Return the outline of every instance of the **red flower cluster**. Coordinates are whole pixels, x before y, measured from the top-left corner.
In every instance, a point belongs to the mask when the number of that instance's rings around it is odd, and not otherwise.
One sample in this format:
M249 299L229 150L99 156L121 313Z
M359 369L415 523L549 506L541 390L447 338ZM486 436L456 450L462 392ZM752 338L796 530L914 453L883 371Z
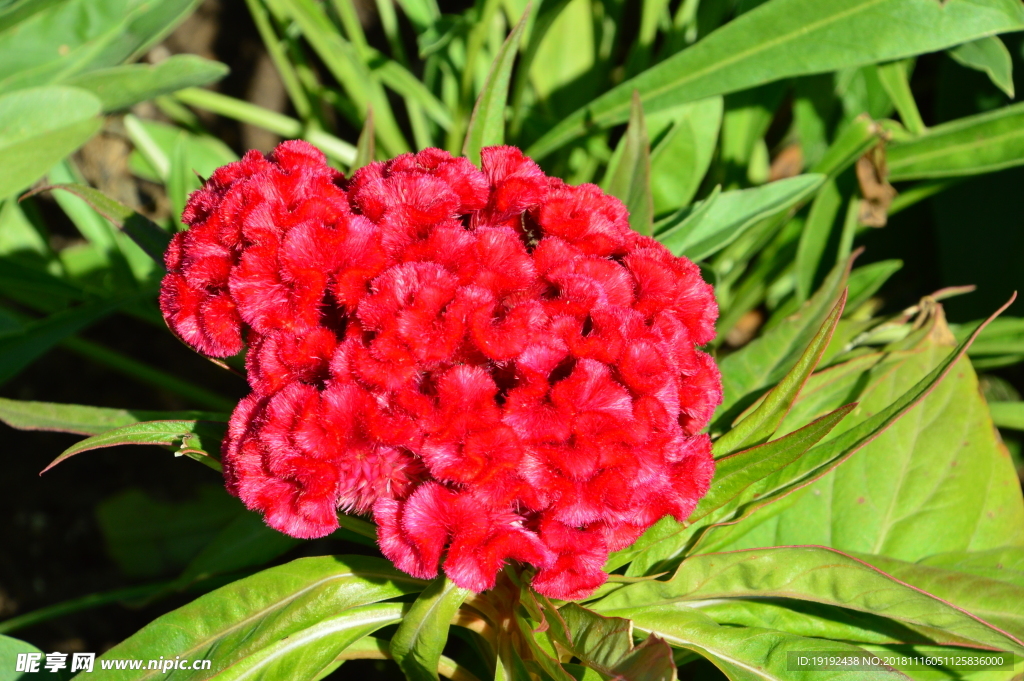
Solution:
M685 520L708 487L714 468L708 436L700 434L720 400L720 377L711 358L694 347L712 340L717 311L712 292L693 263L629 229L624 205L592 185L567 186L510 146L483 149L482 169L434 148L367 166L345 180L311 145L295 141L282 144L268 158L256 152L218 170L190 199L183 219L191 228L173 238L160 303L169 325L185 342L208 356L229 357L248 345L247 367L252 393L239 404L231 419L223 457L228 488L275 528L298 537L321 537L338 528L336 509L374 514L382 550L399 568L421 578L436 576L440 564L456 584L477 591L489 589L506 560L535 565L534 588L563 600L585 597L606 579L602 566L610 552L626 546L663 515Z

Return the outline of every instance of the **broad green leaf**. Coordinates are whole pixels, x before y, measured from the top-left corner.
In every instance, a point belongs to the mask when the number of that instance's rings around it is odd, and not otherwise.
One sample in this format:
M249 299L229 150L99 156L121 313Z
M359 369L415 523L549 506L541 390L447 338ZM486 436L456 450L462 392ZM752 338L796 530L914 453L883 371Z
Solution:
M26 267L45 271L50 274L58 276L62 274L54 251L48 243L48 237L41 225L32 221L15 198L12 197L0 204L0 257L9 262L15 261Z
M639 90L645 110L651 114L671 105L749 88L760 84L791 77L892 60L935 51L993 34L1024 29L1024 8L1012 0L886 0L773 0L735 19L697 43L624 82L566 118L531 146L527 154L539 159L591 129L608 127L627 120L632 91Z
M199 0L164 0L157 2L142 0L68 0L52 3L20 21L15 29L0 33L0 51L5 68L0 77L0 92L48 84L92 70L113 67L142 55L169 33L196 8Z
M164 254L172 236L141 214L105 195L97 189L77 184L59 184L50 186L38 191L57 189L65 190L81 198L97 211L125 233L157 263L162 267Z
M580 660L582 664L608 677L623 681L676 681L676 672L671 649L664 641L651 635L641 644L633 646L633 624L629 620L616 617L604 617L570 602L557 611L565 625L564 636L555 637L560 644ZM561 634L561 627L555 626L549 630Z
M177 446L176 456L186 455L215 469L220 471L219 456L220 444L226 425L222 422L191 420L158 420L135 423L110 430L83 440L68 448L41 472L44 472L73 456L82 452L107 447L130 444L141 445L147 444L169 446Z
M884 615L860 612L818 602L785 598L758 597L753 599L731 598L689 604L719 624L730 627L753 627L780 630L791 634L863 644L899 644L907 641L922 642L934 640L938 632L924 627L918 627L888 619ZM945 632L937 637L956 645L975 647L974 643Z
M528 77L538 97L557 115L567 113L596 93L593 81L586 76L592 73L598 57L598 36L593 25L594 0L569 0L555 1L545 0L539 3L537 21L532 29L524 61L529 67Z
M133 64L86 72L65 80L63 84L77 87L91 92L100 99L104 111L117 111L147 100L185 88L209 84L226 76L229 70L226 65L194 55L184 54L173 56L155 65Z
M652 137L656 141L651 150L651 188L656 216L689 204L698 190L711 162L715 148L723 113L722 97L713 97L704 100L680 105L646 118Z
M203 484L191 498L170 502L155 499L139 488L129 488L103 500L96 507L96 518L108 553L125 576L132 578L151 578L163 576L181 569L228 525L241 515L252 515L220 485Z
M409 609L391 640L391 654L408 678L412 681L436 681L438 664L447 639L450 622L460 606L472 592L458 587L446 577L442 576L431 583L420 595Z
M814 296L794 315L734 353L730 354L719 363L723 382L723 401L715 427L721 429L723 423L730 423L737 414L737 406L741 410L749 406L753 394L776 383L784 377L795 364L842 294L852 261L837 264Z
M347 646L334 660L339 664L345 660L360 659L392 659L387 640L371 636L366 636ZM438 671L442 676L459 681L479 681L476 677L463 666L454 660L445 656L441 656ZM327 674L325 669L320 678L324 678Z
M1011 583L1018 587L1024 588L1024 547L1003 547L986 551L974 552L961 551L935 555L921 560L918 564L941 568Z
M634 231L648 236L652 234L654 209L651 188L651 153L643 111L638 94L634 93L632 113L626 130L616 154L608 168L605 181L605 190L610 194L620 199L628 210L630 226Z
M29 643L0 634L0 681L26 681L33 677L17 670L18 654L40 654L38 667L40 674L35 676L51 675L44 667L46 660L45 656L40 649Z
M23 430L42 430L64 432L86 435L95 435L143 421L160 420L184 420L227 421L229 415L210 412L187 411L169 412L106 408L82 405L15 400L0 397L0 419L9 426Z
M756 188L723 192L706 211L700 211L699 205L694 207L691 218L675 224L669 224L665 230L656 234L656 238L677 255L684 255L693 260L705 259L728 245L757 223L768 218L785 213L817 191L825 179L821 174L808 174L778 181Z
M1024 639L1024 587L995 577L985 577L928 565L924 565L868 554L852 554L857 558L903 582L943 600L976 616L1020 640Z
M847 292L843 291L834 307L793 368L782 380L767 393L758 407L715 442L714 451L716 459L731 454L744 448L761 444L769 440L782 422L808 378L812 374L826 349L845 308Z
M85 90L64 86L47 86L0 95L0 152L4 159L4 171L0 178L0 196L9 196L28 187L48 171L53 165L85 143L101 127L100 100Z
M67 310L54 313L45 318L26 323L19 329L0 333L0 383L7 381L47 352L55 345L108 315L120 306L125 301L101 301L93 303L87 303Z
M847 671L808 671L790 670L789 653L863 654L864 650L848 643L800 636L781 631L750 627L737 628L720 626L711 619L698 611L681 605L665 605L643 604L636 607L605 611L605 613L631 620L638 631L653 633L675 647L690 650L709 660L731 681L847 681L852 678ZM880 669L876 671L858 671L856 677L858 681L887 681L907 678L896 672Z
M747 505L773 490L770 484L772 474L795 461L830 432L856 405L848 405L809 424L803 428L771 442L729 455L717 461L715 475L708 493L702 498L685 524L680 524L669 518L663 519L640 537L633 545L612 555L605 569L612 569L628 561L632 563L627 571L628 576L652 575L670 569L673 563L700 532L713 524L727 522Z
M407 606L397 603L372 604L420 591L424 583L398 571L383 559L357 556L330 557L302 558L229 584L151 622L127 640L105 653L97 662L92 678L122 681L138 681L155 677L155 671L100 670L100 659L173 659L178 656L190 659L212 659L211 670L177 670L175 676L182 679L239 678L241 671L252 678L313 679L341 653L347 644L386 625L398 622Z
M988 404L991 417L994 423L997 427L1017 430L1024 430L1024 402L993 402Z
M828 604L866 613L880 614L889 619L912 626L947 632L956 637L999 650L1006 650L1021 654L1024 643L1011 633L928 592L910 585L861 559L821 546L785 546L781 547L699 555L687 558L670 580L641 582L627 585L589 606L602 614L623 616L622 611L722 598L788 598Z
M505 125L505 112L512 70L521 38L529 14L527 11L520 19L506 39L491 65L487 78L474 107L462 148L462 154L479 166L480 160L480 151L484 146L500 145L504 143Z
M957 46L947 52L955 60L962 65L985 73L993 83L1009 97L1014 99L1014 89L1012 69L1013 65L1010 53L1003 42L996 36L989 36Z
M811 472L795 468L818 453L828 460L862 440L864 450L815 484L774 518L766 534L758 535L758 544L826 544L842 550L876 554L912 561L951 551L981 551L1008 546L1024 546L1024 503L1011 459L995 433L970 362L960 358L969 340L950 353L953 340L937 311L916 345L873 367L868 375L852 374L859 389L859 406L832 436L789 469L775 475L792 480ZM885 421L890 422L920 398L925 397L907 416L885 429ZM751 545L742 541L731 546L739 548ZM936 385L939 376L948 371L949 375Z
M171 211L179 230L185 227L180 221L190 193L200 188L201 180L190 167L186 138L186 133L182 132L177 138L170 155L170 166L165 189L171 202Z
M930 128L928 133L908 141L894 143L886 150L890 181L964 176L992 172L1024 163L1024 104L1015 104L984 113L962 118Z
M891 259L874 263L853 269L850 274L848 281L848 287L849 295L847 307L847 313L854 312L871 298L893 274L901 269L903 265L903 260Z

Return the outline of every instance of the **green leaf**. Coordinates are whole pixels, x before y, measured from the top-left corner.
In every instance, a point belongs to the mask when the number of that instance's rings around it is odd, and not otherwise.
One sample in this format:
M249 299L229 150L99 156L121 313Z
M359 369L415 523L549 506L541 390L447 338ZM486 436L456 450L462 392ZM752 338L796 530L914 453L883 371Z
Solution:
M8 636L0 635L0 681L26 681L36 676L17 671L18 654L34 653L39 655L39 670L41 674L51 675L44 667L46 661L45 656L40 649L29 643Z
M815 174L807 174L796 177L784 179L756 188L723 192L706 211L701 211L698 203L688 218L676 223L667 222L655 237L676 255L684 255L693 260L703 260L731 243L757 223L772 217L782 215L813 194L824 182L826 176Z
M375 147L375 138L372 109L368 109L364 124L357 141L356 153L356 157L350 168L350 174L374 161L376 152Z
M77 87L91 92L100 99L104 111L109 112L125 109L135 104L188 87L205 85L221 79L230 71L226 65L194 55L183 54L173 56L155 65L132 64L87 72L65 80L63 84Z
M714 97L680 105L646 118L651 134L651 139L657 140L651 150L651 189L653 197L655 215L663 214L689 204L698 190L712 160L723 115L723 101L721 97Z
M412 605L392 638L390 650L393 657L410 681L429 680L436 681L438 664L447 639L450 622L461 605L472 592L458 587L446 577L442 576L431 582Z
M816 278L830 237L834 230L836 221L845 198L842 194L835 180L829 180L822 188L812 203L803 230L800 235L795 262L796 290L799 301L806 301L813 292Z
M714 443L714 453L716 458L728 455L747 447L758 445L769 440L782 422L808 378L815 369L826 349L845 308L847 292L843 291L834 307L793 368L780 382L769 391L756 409Z
M530 12L529 7L505 40L492 63L485 82L474 107L462 148L462 154L476 164L480 165L480 151L484 146L500 145L504 143L505 127L505 113L513 64L517 55L522 34Z
M653 199L651 191L651 160L649 142L642 108L638 94L634 93L632 111L628 125L615 157L608 168L605 181L605 190L622 201L629 213L629 220L631 228L640 234L651 235L653 230Z
M857 558L890 575L894 578L926 592L974 615L1009 634L1019 640L1024 639L1024 586L1000 579L998 573L992 576L982 576L926 565L866 554L852 554Z
M886 150L890 181L964 176L992 172L1024 163L1024 103L1003 107L990 112L962 118L930 128L927 134L907 141L895 142Z
M26 323L19 329L0 333L0 383L7 381L62 341L101 319L122 305L124 301L102 301L93 303L88 303L63 311L55 313L45 318Z
M726 541L729 532L702 548L792 544L826 544L842 550L885 555L904 560L916 560L947 551L979 551L1008 546L1024 546L1024 503L1014 467L993 429L970 362L962 358L972 338L951 351L952 340L938 310L917 333L920 340L908 349L893 352L890 358L871 367L868 375L852 371L853 387L859 390L859 406L833 435L801 459L775 475L777 482L815 479L821 474L806 467L816 461L840 462L861 446L864 450L821 479L773 517L765 516L763 531L755 521L733 531L751 530L751 539ZM895 420L920 401L907 418ZM840 399L849 399L851 389L839 392Z
M184 420L227 421L229 415L209 412L186 411L168 412L106 408L82 405L14 400L0 397L0 420L12 427L23 430L40 430L64 432L86 435L95 435L142 421L159 420Z
M81 198L97 211L125 233L157 263L162 267L164 254L172 236L143 215L105 195L97 189L77 184L58 184L43 188L37 191L61 189L69 192Z
M238 678L245 676L301 680L317 678L350 643L386 625L397 623L408 605L379 602L419 591L424 583L397 571L383 559L358 556L302 558L227 585L157 619L103 655L101 659L175 659L176 655L190 659L211 659L211 669L198 671L176 670L175 675L181 679ZM100 680L133 681L152 678L154 671L102 670L98 660L92 677Z
M961 65L985 73L996 87L1003 91L1009 98L1014 99L1013 69L1012 59L1009 51L998 36L989 36L960 45L948 51L949 55Z
M1024 29L1024 8L1011 0L951 0L941 3L934 0L836 0L825 3L815 0L773 0L735 19L702 40L621 84L563 120L530 147L527 154L538 159L595 128L605 128L626 121L631 93L638 89L649 114L680 103L746 89L760 84L797 76L892 60L935 51L992 34Z
M558 643L580 660L581 664L611 678L623 681L676 681L676 672L671 649L665 642L653 635L637 646L633 645L633 624L628 619L604 617L571 602L557 611L565 627L551 627Z
M143 55L168 34L196 8L199 0L164 0L155 3L144 0L106 0L100 4L92 0L66 0L36 6L37 11L26 17L21 17L14 29L0 33L0 54L5 67L0 77L0 92L48 84L92 70L115 66Z
M220 467L218 454L225 427L223 422L191 420L160 420L135 423L104 432L81 441L68 448L42 471L43 473L73 456L82 452L107 447L130 444L141 445L147 444L169 446L177 446L176 456L186 455L219 471Z
M620 617L639 609L724 598L787 598L827 604L865 613L877 614L912 627L921 627L998 650L1024 652L1024 642L979 617L890 575L865 561L833 549L819 546L787 546L693 556L684 561L670 580L641 582L627 585L589 606L601 613Z
M672 568L672 563L701 532L713 524L727 522L744 511L744 507L772 490L771 475L797 460L829 433L856 405L848 405L809 424L803 428L771 442L727 456L717 461L715 475L708 493L702 498L686 523L682 525L669 518L663 519L640 537L633 545L612 555L605 569L611 570L627 562L632 563L626 573L630 576L653 575Z
M828 148L820 160L811 168L812 172L821 173L833 178L857 161L866 151L879 142L882 128L868 116L863 114L855 117L848 125L844 127L835 140Z
M744 409L751 403L753 394L778 382L796 365L805 348L826 319L841 295L853 258L849 262L836 264L818 291L798 312L739 350L725 357L719 364L723 381L723 400L715 426L721 430L723 423L729 423L738 415L737 411Z
M9 196L28 187L43 175L56 163L82 145L99 130L102 124L99 99L85 90L63 86L49 86L19 91L0 96L0 152L4 159L4 171L0 178L0 196Z
M657 635L674 647L690 650L709 660L728 678L734 681L792 681L797 678L812 681L848 681L851 677L848 671L819 671L802 674L789 669L789 657L790 653L863 654L865 650L843 642L799 636L785 632L751 627L734 628L720 626L699 611L680 605L661 605L645 604L637 607L614 610L615 616L627 618L633 622L635 629ZM887 681L907 678L896 672L880 669L876 671L860 671L855 674L858 681Z
M1024 589L1024 547L1002 547L1000 548L977 552L965 551L952 552L935 555L921 560L917 564L932 566L1010 583Z
M988 406L993 422L997 427L1018 430L1024 430L1024 402L991 402Z
M912 92L910 86L908 69L913 65L909 60L892 62L877 66L877 75L882 85L899 114L902 122L907 131L915 135L926 133L926 127L922 119Z

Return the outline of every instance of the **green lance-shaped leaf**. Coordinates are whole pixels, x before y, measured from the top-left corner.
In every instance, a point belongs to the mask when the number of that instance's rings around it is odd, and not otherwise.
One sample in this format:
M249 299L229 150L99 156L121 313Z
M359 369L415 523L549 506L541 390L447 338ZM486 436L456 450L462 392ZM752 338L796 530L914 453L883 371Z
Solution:
M704 203L714 201L705 209L701 203L691 209L685 209L656 225L655 237L676 255L684 255L693 260L703 260L730 244L752 227L767 218L785 213L812 195L824 182L826 176L818 174L806 174L771 183L761 187L723 192L716 197L709 197Z
M722 428L723 424L730 422L753 401L752 397L756 392L776 383L796 364L808 343L827 317L842 293L852 263L857 253L846 262L837 264L829 274L815 295L794 315L720 362L723 382L723 403L719 410L719 417L713 428Z
M356 157L350 168L350 174L374 161L376 152L373 116L372 107L367 112L361 132L357 141L356 152Z
M616 154L608 168L605 181L605 190L622 201L629 212L629 220L631 228L640 234L651 235L653 230L653 198L651 188L651 157L650 146L642 107L638 93L634 92L631 113L628 126Z
M203 86L221 79L230 71L226 65L194 55L184 54L173 56L155 65L133 64L86 72L63 81L64 84L81 88L95 94L100 100L104 111L109 112L125 109L135 104L188 87Z
M824 174L832 179L859 159L866 151L879 142L883 130L881 126L866 115L862 114L858 116L843 129L835 140L828 148L820 160L811 168L811 172Z
M685 524L680 524L669 518L663 519L647 531L632 545L612 555L606 568L610 570L627 562L632 562L626 574L630 576L652 575L669 569L700 532L716 523L727 522L772 489L770 485L771 475L795 461L826 436L856 405L850 404L822 417L803 428L771 442L727 456L716 462L716 472L709 491L701 500Z
M85 435L95 435L143 421L160 420L183 420L228 421L228 414L193 411L167 412L106 408L83 405L15 400L0 397L0 420L12 427L23 430L41 430L73 433Z
M68 448L41 472L45 472L58 464L81 452L113 446L133 444L137 445L146 444L169 446L179 446L176 455L186 455L215 469L220 470L218 453L226 425L222 422L190 420L162 420L140 422L110 430L83 440Z
M876 71L878 78L900 116L901 120L907 131L915 135L919 135L926 132L926 127L918 109L917 104L910 86L908 70L910 66L909 61L896 61L878 66Z
M965 610L991 624L1005 631L1019 640L1024 639L1024 585L1002 579L1003 570L996 568L991 569L988 575L978 575L931 565L924 565L871 554L852 553L853 556L898 579ZM1023 549L1017 548L1017 555L1024 553ZM1008 549L996 549L1005 555Z
M848 291L844 291L830 313L793 368L778 384L769 391L755 410L745 417L734 427L715 442L713 450L716 458L765 442L776 432L808 378L817 366L829 343L845 308Z
M175 670L175 677L189 680L255 678L316 679L350 643L382 627L399 622L408 604L380 602L420 591L424 583L394 569L386 560L359 556L326 556L299 559L229 584L159 618L105 654L102 659L209 659L213 662L209 670ZM154 678L155 671L101 670L99 660L92 676L101 680L136 681Z
M1024 589L1024 547L1014 547L1010 546L982 551L956 551L939 554L922 559L915 564L931 566L1009 583Z
M776 502L822 477L882 434L892 441L881 444L869 459L859 456L857 465L872 471L894 468L893 458L898 455L905 463L881 481L870 479L864 471L846 467L833 476L851 476L843 485L841 513L814 505L837 503L823 493L795 498L797 506L808 503L803 512L789 516L786 533L776 530L773 543L821 543L827 531L830 543L844 549L883 553L905 559L916 559L945 550L985 549L1008 545L1024 545L1020 527L1024 519L1024 506L1008 460L991 451L973 456L976 473L951 464L926 466L916 464L905 450L921 438L920 428L931 419L922 405L918 413L929 420L905 422L909 432L884 432L938 387L937 409L950 409L949 415L939 415L937 423L949 422L954 430L950 435L934 429L938 444L924 448L920 456L934 457L936 449L956 456L960 446L982 437L986 427L991 438L991 426L979 425L976 433L961 424L969 419L976 408L967 397L951 397L961 391L976 390L962 369L940 386L984 326L980 325L969 338L936 362L935 355L913 350L911 357L920 356L932 370L911 373L909 389L896 371L886 371L874 397L861 392L860 404L840 433L809 450L806 454L768 478L764 495L741 510L739 521L762 509L761 523L791 513L792 500L780 504ZM706 552L735 543L737 537L758 526L756 520L729 527L716 526L702 536L694 551ZM939 503L938 499L965 498L975 496L970 515L962 507ZM945 353L947 346L927 351ZM867 357L868 367L879 360ZM1013 302L1013 298L987 322ZM915 475L927 469L933 473Z
M492 64L483 87L474 107L462 148L462 154L478 165L480 164L480 152L483 147L503 144L505 132L505 113L512 69L530 10L529 4L524 14L501 46Z
M657 115L646 117L652 137L658 141L651 148L651 186L655 214L663 214L689 204L698 190L712 160L717 142L723 115L723 100L720 96L684 104L668 109Z
M527 154L538 159L595 128L606 128L627 120L631 93L638 89L648 115L682 102L738 91L776 80L899 59L931 52L993 34L1024 29L1024 7L1009 0L845 0L822 2L816 0L771 0L729 22L699 42L622 83L564 119L530 147Z
M809 681L848 681L852 678L849 671L816 671L811 673L790 669L791 654L864 655L865 650L849 643L795 635L787 632L755 627L722 627L698 610L681 605L661 605L645 604L635 608L624 608L609 612L632 621L635 629L657 635L674 647L690 650L709 660L731 681L793 681L800 678ZM881 681L906 680L906 676L887 668L868 671L857 671L856 681Z
M1024 642L1012 634L938 597L888 574L865 561L826 547L814 546L790 546L698 555L687 558L670 580L663 582L654 580L627 585L589 606L602 613L621 616L624 610L722 598L789 598L823 603L882 616L912 626L945 632L978 645L1022 654Z
M65 0L60 2L32 2L4 3L12 11L0 17L0 52L5 67L0 74L0 92L9 92L24 88L54 83L60 79L98 69L112 67L141 57L197 8L198 0L165 0L155 3L144 0L109 0L99 3L88 0Z
M429 585L411 606L391 640L391 654L408 678L412 681L436 681L439 660L448 636L450 622L461 605L472 592L457 586L442 575Z
M172 236L146 217L93 188L77 184L57 184L34 190L38 192L59 189L67 191L81 198L126 234L137 244L156 262L162 267L164 254Z
M4 169L0 177L0 196L6 197L21 191L35 182L60 160L80 147L98 131L102 125L100 99L85 90L64 86L47 86L18 91L0 96L0 153L4 160Z
M796 290L799 301L806 301L812 294L816 276L842 205L849 197L843 195L835 179L825 183L812 202L798 244L795 266Z
M1009 97L1014 99L1013 68L1012 59L1009 51L1001 39L996 36L988 36L958 46L948 51L949 55L961 65L985 73L993 83Z
M992 172L1024 163L1024 103L999 108L993 111L963 118L932 127L927 134L904 142L894 143L886 150L890 181L964 176Z
M633 624L629 620L616 617L605 617L571 602L557 611L558 621L549 627L551 638L588 668L598 671L603 676L626 681L676 681L676 672L671 649L664 641L652 635L639 645L633 646Z
M0 333L0 384L16 375L57 344L103 318L124 304L125 300L104 300L80 305L70 309L54 313L45 318L25 323L19 328Z

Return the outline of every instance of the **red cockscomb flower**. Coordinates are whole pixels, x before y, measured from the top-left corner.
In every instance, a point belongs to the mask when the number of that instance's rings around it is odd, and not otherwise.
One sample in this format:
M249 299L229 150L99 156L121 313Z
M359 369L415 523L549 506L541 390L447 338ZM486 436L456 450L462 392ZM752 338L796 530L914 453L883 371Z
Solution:
M347 179L329 167L321 153L302 141L282 143L268 158L256 152L218 170L190 199L183 218L190 228L172 240L160 302L168 324L183 341L211 357L231 356L246 346L250 393L232 414L223 460L228 488L275 528L298 537L323 537L338 528L336 510L374 514L382 550L399 568L420 578L433 577L441 566L457 585L477 591L491 588L502 565L511 559L535 566L534 589L564 600L584 597L605 581L604 560L666 514L683 521L707 489L714 469L708 436L701 433L722 395L713 359L696 348L712 339L717 311L712 291L694 264L629 229L624 205L592 185L567 186L510 146L483 149L482 169L434 148L368 166Z

